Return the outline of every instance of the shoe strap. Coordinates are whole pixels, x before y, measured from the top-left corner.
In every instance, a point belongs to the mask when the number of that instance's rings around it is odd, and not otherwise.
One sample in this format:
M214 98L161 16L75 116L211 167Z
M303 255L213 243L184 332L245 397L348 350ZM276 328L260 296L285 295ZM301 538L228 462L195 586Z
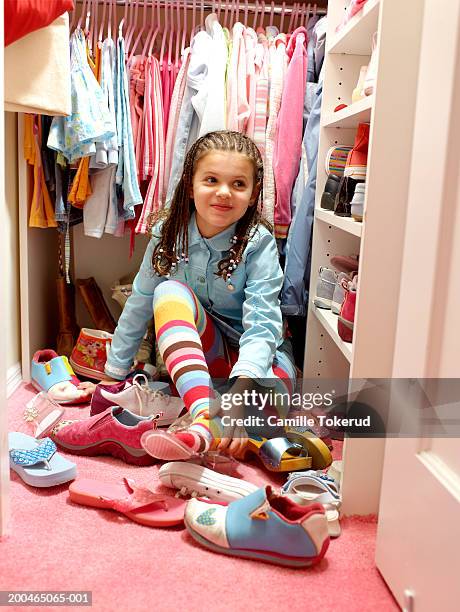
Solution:
M165 511L169 508L167 502L170 497L164 494L155 493L148 488L136 485L135 481L127 478L123 478L123 483L127 491L126 496L118 499L109 498L102 496L99 497L106 507L116 510L123 513L143 510L146 511L150 506L160 504Z
M55 453L57 449L56 444L49 438L44 438L36 448L32 449L11 449L9 453L10 457L14 464L24 467L29 467L34 466L40 463L45 463L45 469L50 470L49 461Z

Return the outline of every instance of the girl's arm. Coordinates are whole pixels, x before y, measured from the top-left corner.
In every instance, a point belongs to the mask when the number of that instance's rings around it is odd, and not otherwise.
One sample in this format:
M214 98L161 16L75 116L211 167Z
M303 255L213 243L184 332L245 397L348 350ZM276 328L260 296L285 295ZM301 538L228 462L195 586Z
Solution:
M243 304L242 323L244 331L240 339L239 357L229 376L233 377L246 376L251 378L262 379L272 378L271 368L276 351L282 340L282 317L280 308L279 295L284 277L278 259L278 253L274 237L264 228L258 228L259 237L248 249L246 261L247 280L245 290L245 300Z
M147 246L141 266L133 282L132 293L126 303L117 325L109 352L105 368L106 375L111 378L121 380L125 378L131 369L136 354L147 329L148 322L153 317L153 296L156 286L163 280L159 277L155 276L151 264L153 251L159 238L152 238Z

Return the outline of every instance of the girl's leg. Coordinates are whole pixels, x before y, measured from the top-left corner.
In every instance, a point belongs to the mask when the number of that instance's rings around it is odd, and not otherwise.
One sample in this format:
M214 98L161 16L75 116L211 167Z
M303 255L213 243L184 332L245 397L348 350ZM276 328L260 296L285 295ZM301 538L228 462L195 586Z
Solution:
M225 377L229 375L231 366L226 362L224 339L190 288L179 281L169 280L158 285L154 294L153 309L158 347L166 367L187 409L193 417L193 423L188 431L192 434L175 434L195 450L205 450L218 443L222 434L222 430L219 417L209 420L209 406L212 393L211 380L208 363L214 376Z

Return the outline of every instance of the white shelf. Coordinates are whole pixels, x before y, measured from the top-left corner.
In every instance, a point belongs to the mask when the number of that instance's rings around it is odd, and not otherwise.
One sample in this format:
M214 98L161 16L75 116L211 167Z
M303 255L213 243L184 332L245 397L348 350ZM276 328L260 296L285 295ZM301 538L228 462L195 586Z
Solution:
M378 28L379 8L380 0L368 0L361 11L351 18L341 31L334 36L330 42L327 51L334 54L367 55L371 55L372 43L372 36Z
M337 228L356 236L361 237L363 223L356 221L351 217L342 217L334 214L334 212L325 209L317 208L315 210L315 218Z
M352 344L342 341L338 334L337 325L338 315L334 314L331 310L325 309L317 308L313 302L311 302L311 308L313 313L345 357L351 364L352 354Z
M373 96L368 96L339 111L327 114L322 124L323 127L353 128L357 127L359 123L370 123L371 113L373 103Z

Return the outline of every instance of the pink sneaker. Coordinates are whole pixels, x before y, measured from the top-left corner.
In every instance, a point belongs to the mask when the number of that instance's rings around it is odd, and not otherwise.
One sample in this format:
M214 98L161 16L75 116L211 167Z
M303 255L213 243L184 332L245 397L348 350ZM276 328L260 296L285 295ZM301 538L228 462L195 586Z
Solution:
M110 455L121 459L127 463L143 466L155 464L155 460L145 451L140 442L142 434L157 427L153 417L141 417L119 407L113 407L104 412L84 420L76 421L64 420L57 424L49 435L58 446L70 453L88 456L105 455Z

